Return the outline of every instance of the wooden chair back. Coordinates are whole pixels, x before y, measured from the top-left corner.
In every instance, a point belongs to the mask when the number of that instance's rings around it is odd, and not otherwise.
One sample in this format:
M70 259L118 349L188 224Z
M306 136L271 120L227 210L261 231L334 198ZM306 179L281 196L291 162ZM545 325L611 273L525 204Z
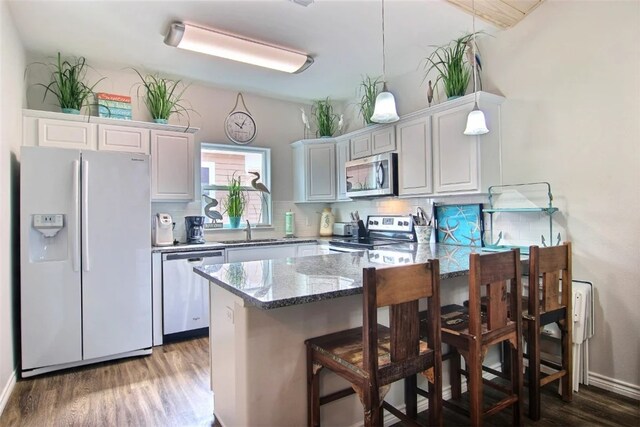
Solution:
M481 299L482 289L486 287L487 321L486 326L488 331L496 330L506 326L509 320L516 320L520 318L522 300L520 254L519 249L513 249L509 251L482 255L478 254L471 254L469 260L470 268L469 291L469 334L479 337L482 333L481 310ZM507 301L508 292L511 296L511 300Z
M536 246L530 246L529 281L529 313L538 315L540 309L546 312L558 309L562 306L568 307L571 296L572 271L571 242L566 242L559 246L540 248ZM560 294L560 278L562 278L562 291Z
M363 361L365 370L372 374L378 372L378 361L377 308L389 306L390 352L390 364L384 368L385 372L381 373L388 383L406 377L408 372L418 373L414 367L423 365L426 361L419 354L420 331L419 314L419 300L427 298L427 308L430 319L427 335L428 347L436 352L439 358L441 353L440 322L440 277L438 260L430 260L426 263L382 269L366 268L363 273L364 302L363 313Z

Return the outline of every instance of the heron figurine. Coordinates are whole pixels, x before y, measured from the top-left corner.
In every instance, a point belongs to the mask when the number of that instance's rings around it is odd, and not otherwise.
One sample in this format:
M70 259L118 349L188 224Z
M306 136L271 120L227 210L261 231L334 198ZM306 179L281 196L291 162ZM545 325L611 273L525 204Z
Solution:
M344 126L344 114L340 114L338 124L338 132L341 132Z
M306 138L307 134L307 130L308 132L310 129L310 125L309 120L304 109L301 106L300 108L302 121L304 125L304 137Z
M427 94L428 106L430 107L433 100L434 93L431 80L429 80L428 83Z
M201 196L203 196L207 202L204 208L204 212L206 216L210 218L214 223L218 220L222 220L223 218L222 214L214 209L218 204L218 202L216 199L204 194Z
M270 194L270 190L262 183L258 182L260 179L260 174L257 172L248 172L256 177L251 181L252 188L259 192L262 200L262 204L265 209L267 208L266 198L265 194ZM262 211L261 214L262 217ZM303 113L304 115L304 110Z

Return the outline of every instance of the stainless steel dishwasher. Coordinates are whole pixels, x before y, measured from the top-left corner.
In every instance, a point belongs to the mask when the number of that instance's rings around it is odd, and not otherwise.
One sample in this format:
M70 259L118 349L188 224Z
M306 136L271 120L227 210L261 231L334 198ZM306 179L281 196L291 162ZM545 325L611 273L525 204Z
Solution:
M162 269L163 303L163 341L169 341L177 339L206 335L208 331L209 321L209 296L208 281L192 271L194 267L206 265L221 264L225 263L224 250L208 250L206 251L167 253L163 255Z

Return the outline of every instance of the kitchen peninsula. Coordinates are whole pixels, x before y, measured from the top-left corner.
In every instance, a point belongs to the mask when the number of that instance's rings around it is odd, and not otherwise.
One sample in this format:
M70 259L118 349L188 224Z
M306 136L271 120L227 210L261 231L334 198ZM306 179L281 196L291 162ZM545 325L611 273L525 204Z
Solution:
M442 303L461 301L467 296L468 254L482 250L477 248L436 244L429 245L399 244L375 250L196 267L194 271L210 281L210 334L211 384L214 395L214 413L223 425L274 425L283 426L306 425L306 398L305 339L362 325L362 269L368 267L380 268L425 262L430 259L440 259ZM322 420L325 425L351 425L362 421L362 406L354 395L322 407ZM331 373L322 380L321 396L345 387L346 382ZM397 382L386 399L398 406L403 400L402 386ZM381 312L380 322L385 324L387 315Z

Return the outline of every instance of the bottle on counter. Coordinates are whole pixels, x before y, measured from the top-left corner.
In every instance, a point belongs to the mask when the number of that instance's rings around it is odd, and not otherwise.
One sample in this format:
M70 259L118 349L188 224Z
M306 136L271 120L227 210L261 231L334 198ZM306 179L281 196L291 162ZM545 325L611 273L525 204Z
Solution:
M333 227L335 220L335 218L330 208L324 208L324 209L321 215L320 230L319 234L324 237L327 236L332 236L333 232Z
M295 231L295 217L293 212L290 211L285 213L285 237L294 237Z

